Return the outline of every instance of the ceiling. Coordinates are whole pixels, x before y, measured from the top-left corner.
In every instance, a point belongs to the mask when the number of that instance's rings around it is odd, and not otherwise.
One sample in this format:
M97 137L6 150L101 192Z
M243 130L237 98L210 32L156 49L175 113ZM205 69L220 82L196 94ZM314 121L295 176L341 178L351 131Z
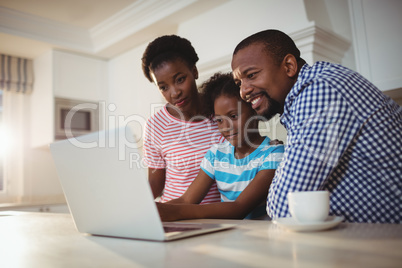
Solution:
M85 28L93 27L129 5L137 0L58 0L0 0L0 5L4 7L52 20L66 23Z
M95 0L0 0L0 53L28 58L34 58L53 48L71 51L106 58L111 58L161 34L174 33L180 23L221 4L229 0Z

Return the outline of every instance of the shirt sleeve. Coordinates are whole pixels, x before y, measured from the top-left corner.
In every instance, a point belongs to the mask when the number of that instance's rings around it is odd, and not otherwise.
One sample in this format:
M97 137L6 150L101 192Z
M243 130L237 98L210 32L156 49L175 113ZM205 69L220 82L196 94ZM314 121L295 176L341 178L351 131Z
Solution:
M154 122L151 117L147 122L145 126L144 136L143 151L143 159L148 168L161 169L165 169L166 167L165 161L162 155L161 144L160 138L161 134L156 126Z
M284 149L284 145L274 145L269 147L265 154L265 156L263 160L263 162L259 168L259 172L261 170L273 169L277 169L283 158Z
M353 136L352 132L355 127L355 117L350 111L347 106L347 102L343 100L340 94L324 81L317 81L303 90L301 96L296 99L290 112L291 122L292 123L288 129L287 145L285 151L283 160L277 170L269 191L267 203L267 211L271 218L285 217L289 216L287 197L287 192L315 190L319 190L324 188L326 180L333 169L338 163L340 158L350 142Z
M215 147L213 146L208 150L203 159L201 162L200 167L211 179L215 180L215 170L214 166L215 160L215 154L213 148Z

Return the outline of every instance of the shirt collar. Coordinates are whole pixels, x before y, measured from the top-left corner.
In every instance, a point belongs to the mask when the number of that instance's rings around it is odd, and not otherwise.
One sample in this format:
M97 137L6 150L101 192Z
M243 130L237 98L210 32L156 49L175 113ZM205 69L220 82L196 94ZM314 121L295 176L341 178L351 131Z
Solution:
M286 127L290 124L290 108L294 100L302 89L301 85L305 79L304 78L311 68L307 63L305 63L300 70L297 81L296 82L288 94L285 99L284 110L280 118L281 123Z

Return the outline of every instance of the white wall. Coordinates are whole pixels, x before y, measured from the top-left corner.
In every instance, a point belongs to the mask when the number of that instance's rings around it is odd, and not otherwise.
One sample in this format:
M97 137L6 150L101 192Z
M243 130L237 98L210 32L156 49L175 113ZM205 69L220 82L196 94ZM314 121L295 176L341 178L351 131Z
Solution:
M316 24L325 29L328 29L339 35L352 42L353 38L350 17L349 5L348 0L304 0L308 20L316 22ZM355 57L354 53L354 49L352 45L350 45L343 58L341 64L352 69L356 70Z
M357 70L361 73L383 91L399 89L399 93L397 97L402 98L402 69L400 66L402 59L401 46L402 48L402 36L401 32L402 26L402 1L398 0L366 1L360 0L350 0L350 4L352 16L352 29L354 33L353 43L356 53Z
M142 54L147 44L144 44L121 55L111 60L110 59L108 71L109 78L109 100L107 106L108 116L115 117L116 125L118 121L130 122L133 126L136 136L140 139L139 143L142 144L143 127L147 118L154 113L154 107L159 107L165 103L159 91L155 85L147 80L143 74L141 66L141 62ZM109 104L115 105L115 110L110 110L114 107ZM109 121L109 128L113 127Z
M52 68L53 74L53 91L55 97L67 98L80 100L97 101L105 101L107 98L108 85L107 84L107 61L86 56L60 51L53 51L54 56Z
M52 140L54 136L54 128L52 122L54 122L53 103L53 70L52 72L53 55L52 51L48 51L34 60L34 67L35 79L34 90L30 96L31 102L31 114L30 118L31 126L31 138L30 143L32 147L42 146Z
M32 202L59 202L64 200L63 194L50 154L47 144L54 139L54 94L53 89L54 81L53 70L54 68L53 63L54 55L53 51L49 51L34 60L35 83L33 92L30 96L30 112L29 116L30 126L30 139L25 151L25 174L23 182L24 194L20 201L31 203Z
M277 0L253 0L249 1L239 0L233 0L222 5L206 13L196 17L180 25L178 30L178 34L190 40L194 46L200 58L200 64L211 61L226 55L231 55L236 45L244 38L256 32L270 28L274 28L279 29L285 32L292 32L300 28L304 28L308 23L303 1L287 0L275 1Z

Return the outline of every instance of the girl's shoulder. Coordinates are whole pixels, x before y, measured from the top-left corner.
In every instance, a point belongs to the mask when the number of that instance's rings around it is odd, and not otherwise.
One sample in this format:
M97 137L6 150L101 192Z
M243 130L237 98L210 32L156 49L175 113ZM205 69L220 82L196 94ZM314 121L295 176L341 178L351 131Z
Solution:
M274 145L270 144L270 139L271 138L267 137L266 138L262 144L261 145L261 151L263 154L278 153L283 153L285 149L285 146L282 144L278 144Z
M230 153L232 151L232 147L234 147L226 140L221 143L212 144L210 150L213 154L216 154L218 151L222 153Z

